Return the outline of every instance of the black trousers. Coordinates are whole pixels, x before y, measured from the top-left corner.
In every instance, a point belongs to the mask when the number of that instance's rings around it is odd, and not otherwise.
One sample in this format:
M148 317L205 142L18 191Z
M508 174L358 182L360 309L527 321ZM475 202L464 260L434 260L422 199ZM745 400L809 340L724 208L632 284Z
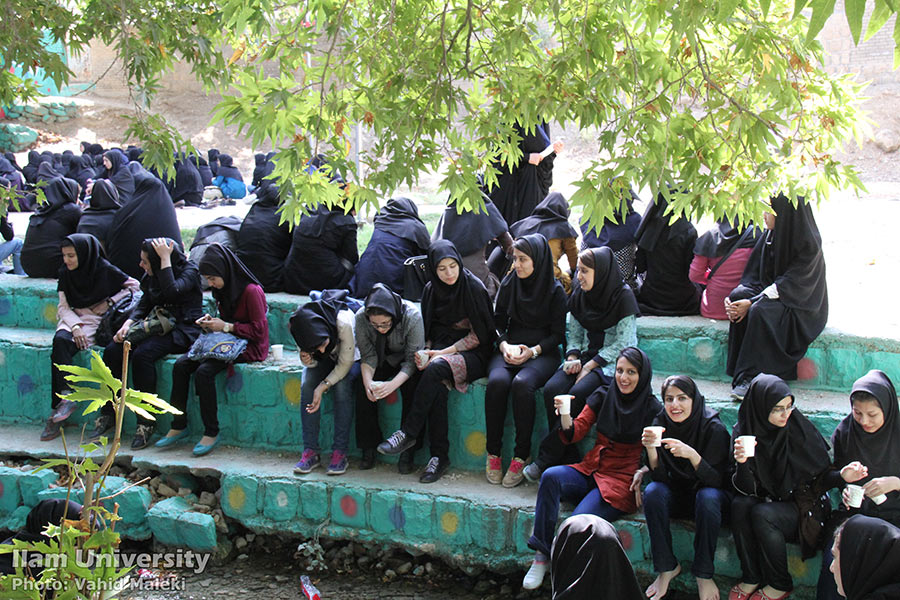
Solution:
M518 366L509 365L500 354L493 356L489 365L488 382L485 395L486 447L488 454L500 456L502 447L502 438L507 411L508 399L511 393L515 428L515 443L514 456L524 460L531 455L531 440L536 412L535 401L535 391L545 384L559 366L559 356L555 353L543 354Z
M364 450L374 450L379 443L385 439L382 432L378 418L378 407L381 402L370 402L363 388L363 379L361 375L357 380L356 411L356 421L355 426L357 447ZM405 421L413 402L415 396L420 373L417 369L413 374L399 389L401 395L402 405L401 412L402 416L401 423ZM376 368L372 379L376 381L390 381L399 371L399 366L395 367L385 364ZM411 451L415 452L423 446L421 437Z
M570 394L574 396L571 402L571 417L576 418L583 408L587 399L596 389L608 387L612 379L603 374L601 367L592 370L575 384L577 375L567 375L560 367L544 386L543 395L549 431L547 436L541 442L536 463L543 470L556 465L578 463L582 458L577 444L564 444L559 436L560 418L555 412L553 397L563 394Z
M52 409L56 409L61 399L56 395L67 392L71 389L65 378L67 374L57 369L56 364L71 365L75 356L79 350L75 344L73 336L71 332L64 330L57 330L52 341L51 360L51 405Z
M230 363L213 359L194 361L184 354L175 361L172 374L172 389L170 399L172 405L182 411L182 415L175 415L172 424L172 429L181 430L187 428L187 406L190 378L193 373L196 393L204 426L204 436L216 437L219 432L219 425L217 415L217 397L215 383L216 375L227 368Z
M742 569L741 582L751 584L768 585L778 590L791 591L794 587L788 568L787 551L786 543L798 541L799 513L797 505L793 502L766 502L760 498L750 496L736 495L731 505L731 526Z

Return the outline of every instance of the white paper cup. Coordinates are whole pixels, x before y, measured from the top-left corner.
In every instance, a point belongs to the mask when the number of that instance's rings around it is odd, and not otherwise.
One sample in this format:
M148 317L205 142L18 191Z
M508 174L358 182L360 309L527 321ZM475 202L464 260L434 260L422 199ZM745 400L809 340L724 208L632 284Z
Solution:
M273 359L278 361L282 360L283 356L283 352L284 346L281 344L273 344L270 348Z
M653 447L661 447L662 443L662 438L665 428L661 426L650 426L645 428L645 431L650 431L654 436L654 441L652 444Z
M563 370L567 371L572 368L573 368L577 365L580 365L581 361L578 359L573 359L571 360L566 360L563 365Z
M571 415L571 400L575 397L572 395L558 395L554 397L554 400L560 400L561 404L557 410L559 415Z
M749 458L755 456L756 441L756 436L750 435L743 435L745 436L740 436L736 439L741 445L744 451L745 457Z
M522 352L521 346L517 345L508 345L508 353L511 357L516 358L520 357L523 351Z
M423 367L428 364L430 360L430 356L426 350L420 350L415 353L418 361Z
M871 497L872 501L879 505L883 503L887 500L887 496L884 494L879 494L879 495Z
M864 498L864 489L860 486L852 484L846 485L848 506L852 508L860 508Z

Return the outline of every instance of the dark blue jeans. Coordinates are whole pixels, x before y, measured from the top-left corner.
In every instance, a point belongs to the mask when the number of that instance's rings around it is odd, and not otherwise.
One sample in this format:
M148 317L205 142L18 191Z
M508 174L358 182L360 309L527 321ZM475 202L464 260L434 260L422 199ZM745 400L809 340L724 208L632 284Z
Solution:
M711 579L714 574L714 561L718 535L726 512L730 504L730 495L720 488L705 487L698 490L677 490L664 483L652 482L645 488L643 496L644 511L651 544L651 553L655 570L659 572L670 571L676 568L678 562L673 552L670 519L693 517L696 525L694 540L694 556L691 572L697 577Z
M571 466L555 466L544 471L540 482L536 504L533 533L528 542L528 546L549 557L551 552L551 547L556 531L560 501L577 503L571 515L584 514L593 514L611 522L627 514L614 507L604 500L593 478L582 474Z
M359 361L354 362L348 374L335 384L323 397L322 403L316 412L308 413L307 408L312 402L315 388L330 374L336 364L329 357L318 360L316 367L305 367L302 378L301 391L301 418L304 449L319 452L319 435L321 415L324 409L324 396L330 396L333 404L333 416L334 432L331 451L342 451L346 453L349 449L350 430L354 407L354 383L360 372Z

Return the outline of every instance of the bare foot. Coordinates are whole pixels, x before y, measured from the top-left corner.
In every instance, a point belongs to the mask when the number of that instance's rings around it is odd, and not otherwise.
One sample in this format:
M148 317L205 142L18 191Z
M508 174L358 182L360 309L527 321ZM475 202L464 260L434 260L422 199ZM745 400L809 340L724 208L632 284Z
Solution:
M711 579L697 577L696 580L698 587L699 600L720 600L720 595L719 590L715 582Z
M760 585L756 584L738 583L738 587L742 590L741 591L747 594L752 594Z
M652 600L661 600L667 593L670 582L681 573L681 568L679 564L676 568L670 571L660 572L654 582L649 586L645 592L646 596Z
M184 430L178 430L170 429L167 433L165 437L174 437L177 435L182 434L180 433Z
M782 591L768 585L762 588L763 593L770 598L779 598L788 592Z

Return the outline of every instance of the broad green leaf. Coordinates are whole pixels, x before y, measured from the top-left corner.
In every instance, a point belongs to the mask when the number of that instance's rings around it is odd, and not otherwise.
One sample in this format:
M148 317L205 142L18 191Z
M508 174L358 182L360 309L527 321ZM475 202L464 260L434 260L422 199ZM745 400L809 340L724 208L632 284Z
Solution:
M859 42L866 5L866 0L845 0L845 13L854 43L858 44Z
M890 6L886 0L874 0L874 8L868 22L864 39L866 42L873 36L884 26L892 15L895 14L895 10ZM895 35L895 48L899 45ZM896 62L894 67L896 69Z
M806 38L807 43L812 42L823 28L825 23L834 11L835 0L812 0L811 5L812 13Z

